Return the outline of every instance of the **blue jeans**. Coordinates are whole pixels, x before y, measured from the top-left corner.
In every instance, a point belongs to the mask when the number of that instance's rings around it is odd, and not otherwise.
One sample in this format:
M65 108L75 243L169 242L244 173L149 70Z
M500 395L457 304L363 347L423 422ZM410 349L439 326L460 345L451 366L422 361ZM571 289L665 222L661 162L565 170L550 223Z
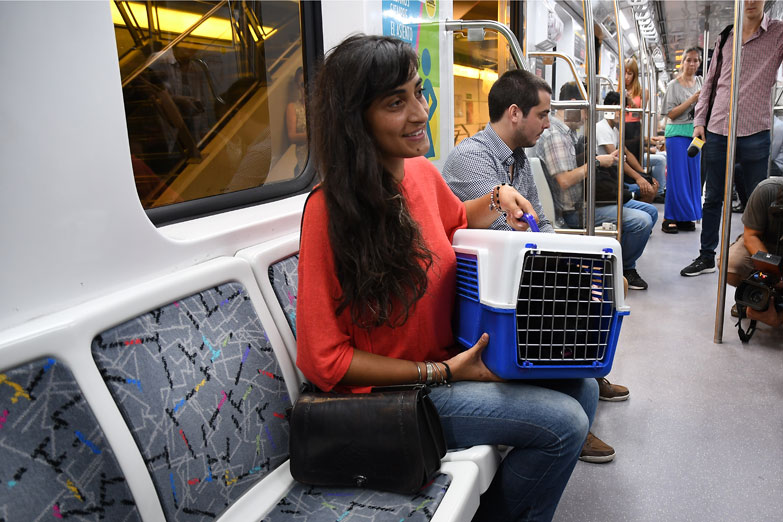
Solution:
M579 456L594 416L598 399L598 387L595 379L567 379L544 381L520 381L497 383L463 381L431 389L430 395L440 415L448 447L453 449L485 444L503 444L513 448L502 462L489 488L482 496L480 507L473 521L547 521L551 519Z
M658 212L655 206L651 204L632 199L623 205L623 217L621 242L623 258L623 270L635 269L637 260L642 254L652 232L653 227L658 220ZM596 225L606 222L617 224L617 205L596 207Z
M707 131L705 144L703 149L706 178L706 194L702 209L703 216L701 237L700 256L713 259L719 240L719 233L721 222L723 199L725 188L725 175L728 137ZM753 135L737 138L735 152L735 162L741 164L742 176L736 180L744 186L745 194L749 197L758 183L767 178L767 168L770 145L769 131L763 131Z
M658 180L659 188L657 194L661 195L664 192L666 184L666 156L662 154L650 154L650 161L651 167L650 172L654 179ZM646 162L647 156L645 152L642 159L642 164L645 168L647 167Z

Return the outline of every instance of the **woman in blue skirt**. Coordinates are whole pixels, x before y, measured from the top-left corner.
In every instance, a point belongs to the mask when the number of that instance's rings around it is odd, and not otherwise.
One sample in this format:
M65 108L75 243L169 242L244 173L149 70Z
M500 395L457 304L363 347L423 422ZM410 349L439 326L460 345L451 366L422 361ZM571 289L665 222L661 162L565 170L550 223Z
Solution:
M692 46L683 55L679 75L667 85L662 111L670 119L665 129L667 157L667 170L666 193L662 231L668 233L676 233L680 230L689 231L695 230L695 221L701 219L700 156L688 157L687 150L692 139L694 112L702 84L702 76L694 76L700 64L700 50Z

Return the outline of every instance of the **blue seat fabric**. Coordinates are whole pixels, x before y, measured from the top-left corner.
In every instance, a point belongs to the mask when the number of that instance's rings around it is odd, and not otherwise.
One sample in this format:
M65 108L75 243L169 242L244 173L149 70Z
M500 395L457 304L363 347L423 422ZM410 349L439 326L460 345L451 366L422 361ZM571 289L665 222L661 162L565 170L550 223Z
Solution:
M44 358L0 372L0 491L0 521L49 520L84 520L141 521L138 510L115 457L70 370L61 362L51 358Z

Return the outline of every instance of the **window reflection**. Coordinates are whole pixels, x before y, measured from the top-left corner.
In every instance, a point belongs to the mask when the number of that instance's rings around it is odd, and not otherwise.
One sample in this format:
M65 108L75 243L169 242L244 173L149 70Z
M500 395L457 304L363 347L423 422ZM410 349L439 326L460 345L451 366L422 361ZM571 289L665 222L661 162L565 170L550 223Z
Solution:
M131 157L137 189L144 208L152 208L260 186L292 179L301 173L307 160L306 115L303 90L304 76L295 76L303 67L299 2L164 2L113 2L112 7L122 80ZM294 122L297 133L288 132L286 112L291 102L297 103Z

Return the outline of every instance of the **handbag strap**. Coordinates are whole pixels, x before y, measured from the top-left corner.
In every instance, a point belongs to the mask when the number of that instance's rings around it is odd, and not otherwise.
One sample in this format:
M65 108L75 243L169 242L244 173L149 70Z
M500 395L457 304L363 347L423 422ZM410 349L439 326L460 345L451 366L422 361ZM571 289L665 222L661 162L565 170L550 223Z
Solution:
M720 41L717 53L715 71L712 81L712 88L710 92L710 96L705 123L705 130L708 125L712 110L715 97L718 80L721 72L722 60L722 49L730 33L733 28L733 24L730 24L723 29L720 34Z

